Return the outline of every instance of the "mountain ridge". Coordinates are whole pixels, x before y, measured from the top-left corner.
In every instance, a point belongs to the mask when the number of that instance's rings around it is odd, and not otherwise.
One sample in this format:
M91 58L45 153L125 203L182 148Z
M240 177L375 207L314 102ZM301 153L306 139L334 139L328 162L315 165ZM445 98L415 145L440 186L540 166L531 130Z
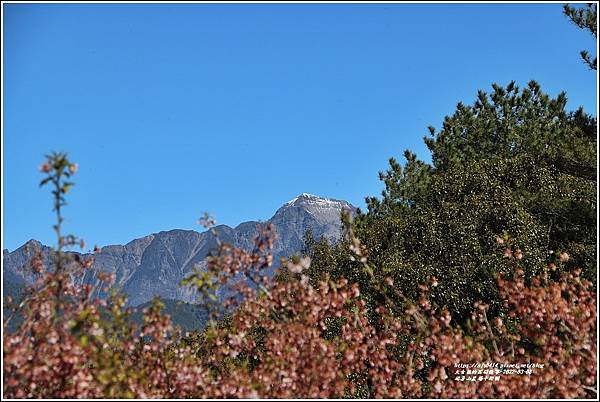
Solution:
M180 281L197 265L205 267L204 259L217 244L216 239L210 230L200 232L188 229L171 229L154 233L134 239L123 245L115 244L102 247L100 251L94 255L95 259L91 272L85 281L93 281L100 271L115 272L116 278L114 286L126 293L132 306L140 305L150 301L154 296L191 303L196 298L193 291L179 287ZM330 240L336 240L341 235L341 226L340 215L342 210L354 211L355 207L346 201L327 198L303 193L282 205L268 221L249 221L243 222L234 227L221 224L213 228L221 240L247 250L252 248L253 240L258 233L257 225L272 223L277 234L273 249L274 261L278 261L279 257L288 257L302 250L305 231L310 227L317 238L324 236ZM6 276L7 272L22 277L25 283L29 283L33 280L22 270L37 248L41 250L46 262L49 264L51 248L32 238L22 246L11 252L3 249L3 276L14 279L14 275ZM86 256L91 253L73 253Z

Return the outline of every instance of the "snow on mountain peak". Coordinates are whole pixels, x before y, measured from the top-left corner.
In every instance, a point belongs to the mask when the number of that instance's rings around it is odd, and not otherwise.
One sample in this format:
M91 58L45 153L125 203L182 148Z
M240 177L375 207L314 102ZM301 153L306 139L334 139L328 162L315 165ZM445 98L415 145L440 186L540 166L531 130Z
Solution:
M327 207L338 208L343 204L347 204L346 202L322 197L308 193L303 193L284 204L284 206L314 205L318 205L323 207Z
M327 198L307 193L303 193L284 204L280 211L284 211L290 208L300 208L310 214L321 223L333 224L337 225L340 221L340 214L343 209L354 210L354 208L348 202L340 200Z

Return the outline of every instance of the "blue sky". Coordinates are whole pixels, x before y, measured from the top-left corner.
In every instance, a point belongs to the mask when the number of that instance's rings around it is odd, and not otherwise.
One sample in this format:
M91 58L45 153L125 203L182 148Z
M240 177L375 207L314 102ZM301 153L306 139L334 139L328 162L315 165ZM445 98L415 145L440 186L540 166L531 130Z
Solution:
M533 78L551 95L566 90L571 110L580 106L596 115L596 77L579 60L580 49L596 49L594 37L570 24L561 12L561 4L419 4L245 4L137 4L3 4L4 11L3 248L14 249L32 237L53 245L50 189L37 187L41 176L37 168L49 150L66 151L80 166L66 211L65 230L99 245L122 243L153 232L177 228L202 229L194 223L207 210L220 222L234 226L245 220L268 219L282 203L303 192L347 200L364 207L364 196L378 195L383 188L377 177L391 155L400 158L404 149L412 149L421 159L430 160L422 140L429 124L439 128L444 116L452 113L458 100L471 104L479 88L488 90L493 82L505 85L513 78L521 87Z

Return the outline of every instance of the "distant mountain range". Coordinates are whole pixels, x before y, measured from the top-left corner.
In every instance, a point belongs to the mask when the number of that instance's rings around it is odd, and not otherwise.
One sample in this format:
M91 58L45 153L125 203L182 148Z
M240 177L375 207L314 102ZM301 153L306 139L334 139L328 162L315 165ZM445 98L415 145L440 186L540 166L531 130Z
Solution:
M195 296L189 289L184 289L179 286L180 281L190 273L195 265L205 267L205 259L209 252L216 247L216 239L210 231L200 232L176 229L157 233L133 240L125 245L112 245L104 247L95 256L94 264L86 281L92 281L100 271L116 273L115 287L127 294L130 306L137 306L148 302L157 296L164 300L193 303ZM315 238L325 237L331 240L339 238L341 231L340 215L343 208L354 212L354 207L346 201L325 198L304 193L281 206L268 221L263 222L251 221L242 223L234 228L224 225L214 227L221 240L248 250L253 247L253 240L258 233L257 225L272 223L278 236L273 249L274 261L278 262L280 257L288 257L299 252L304 244L304 233L311 227ZM14 294L26 284L32 282L32 276L27 274L26 265L37 250L41 250L45 259L49 263L51 249L35 240L31 240L12 252L3 250L3 277L5 294Z

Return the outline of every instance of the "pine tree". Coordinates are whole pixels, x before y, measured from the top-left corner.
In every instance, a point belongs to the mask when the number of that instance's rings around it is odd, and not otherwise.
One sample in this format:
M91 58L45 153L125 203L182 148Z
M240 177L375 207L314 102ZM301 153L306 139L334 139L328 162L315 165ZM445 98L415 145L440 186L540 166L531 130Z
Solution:
M446 117L439 133L432 127L425 141L432 154L432 164L418 160L412 152L405 152L406 163L402 165L392 158L389 170L379 174L385 186L381 199L367 198L367 212L358 214L355 224L356 232L369 251L369 260L380 279L390 277L398 291L412 298L418 298L418 285L434 275L439 281L432 294L434 301L448 308L458 319L466 317L476 300L482 300L491 305L492 312L499 312L503 303L497 292L496 274L512 272L514 265L502 254L503 242L511 242L511 257L517 258L529 277L538 274L562 255L570 258L558 265L565 269L581 267L588 278L595 278L596 254L596 120L580 109L571 113L565 110L567 98L563 92L553 99L542 92L539 85L532 81L522 91L512 82L505 87L493 84L493 93L479 92L476 101L470 107L459 103L453 115ZM350 261L346 248L339 246L327 263L334 276L352 277L360 283L363 295L372 291L368 277L361 275L360 263ZM374 292L370 300L376 303L381 301Z
M589 31L597 39L597 3L590 3L584 8L575 8L568 5L564 5L563 12L572 22L580 28ZM593 70L597 70L597 59L595 56L592 60L587 50L582 50L580 54L584 62Z

